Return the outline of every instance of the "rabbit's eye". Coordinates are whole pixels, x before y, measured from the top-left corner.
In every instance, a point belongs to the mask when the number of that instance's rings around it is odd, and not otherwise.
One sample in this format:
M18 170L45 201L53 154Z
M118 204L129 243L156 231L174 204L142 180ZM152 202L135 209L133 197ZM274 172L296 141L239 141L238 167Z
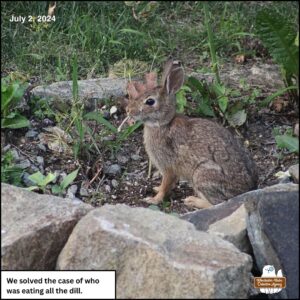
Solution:
M150 106L151 106L155 104L155 100L151 98L150 98L146 100L145 103L146 104Z

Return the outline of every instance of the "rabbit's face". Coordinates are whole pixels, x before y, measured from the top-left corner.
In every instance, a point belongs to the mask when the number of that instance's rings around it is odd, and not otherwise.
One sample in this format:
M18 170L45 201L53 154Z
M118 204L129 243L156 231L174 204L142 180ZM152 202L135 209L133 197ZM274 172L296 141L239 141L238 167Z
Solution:
M141 121L147 125L152 127L156 127L162 125L171 121L175 114L175 100L165 96L160 86L153 89L154 90L147 91L138 97L134 99L130 97L128 102L127 111L128 115L134 119Z
M176 111L176 105L175 94L179 89L183 82L183 70L179 62L174 62L172 61L167 63L165 68L161 86L157 85L156 73L150 73L145 75L146 83L136 82L130 82L127 87L129 99L127 109L127 114L134 119L144 122L148 126L155 127L167 124L173 119Z

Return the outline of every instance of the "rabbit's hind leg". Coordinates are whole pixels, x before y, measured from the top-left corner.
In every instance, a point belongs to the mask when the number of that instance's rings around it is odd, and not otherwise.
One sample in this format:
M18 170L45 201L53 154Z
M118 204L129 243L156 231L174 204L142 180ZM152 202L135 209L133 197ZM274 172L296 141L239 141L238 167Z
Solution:
M189 207L194 208L202 209L211 207L212 206L213 206L204 196L203 194L202 197L190 196L184 199L184 204Z

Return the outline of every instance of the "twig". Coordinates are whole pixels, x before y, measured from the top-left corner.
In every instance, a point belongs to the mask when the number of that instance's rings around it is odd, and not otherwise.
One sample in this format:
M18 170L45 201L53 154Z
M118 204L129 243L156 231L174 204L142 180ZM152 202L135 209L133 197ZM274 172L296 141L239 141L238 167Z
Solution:
M95 175L90 181L87 186L87 188L93 183L98 176L101 171L102 171L102 166L99 168L98 169Z

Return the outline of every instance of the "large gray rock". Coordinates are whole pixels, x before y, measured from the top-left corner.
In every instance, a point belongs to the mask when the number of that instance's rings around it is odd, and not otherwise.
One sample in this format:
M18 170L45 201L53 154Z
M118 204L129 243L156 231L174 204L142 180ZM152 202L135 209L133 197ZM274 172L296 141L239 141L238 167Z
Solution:
M193 223L198 230L205 231L219 236L232 243L243 252L250 253L252 254L252 249L247 232L247 220L248 214L245 208L244 204L258 198L262 198L270 193L279 192L286 192L286 193L298 191L299 186L290 182L289 184L279 184L261 189L260 189L242 194L227 201L209 208L195 211L182 215L181 218L190 222Z
M243 65L239 64L226 64L222 65L220 72L220 77L222 81L227 85L231 87L240 88L244 88L241 85L241 80L244 80L245 84L262 88L267 88L271 90L276 90L281 87L284 87L284 83L282 79L281 73L278 65L270 64L258 63L258 61L255 65L247 64ZM190 75L207 82L212 82L214 78L213 74L209 73L208 74L198 73L191 73Z
M111 96L118 97L126 95L126 90L127 80L122 78L118 78L114 79L110 78L97 78L99 79L79 80L78 85L79 98L84 101L87 107L93 108L96 103L94 103L95 99L103 99L113 97ZM73 97L72 90L72 81L63 81L61 82L56 82L46 86L38 86L32 89L32 94L38 97L52 99L54 105L58 108L64 110L65 108L65 104L71 102Z
M299 190L279 191L272 190L267 193L262 194L258 194L245 204L249 216L247 219L247 228L249 237L254 253L257 266L261 271L265 265L274 265L276 272L281 269L286 278L287 287L279 293L268 296L277 299L299 299Z
M3 270L53 270L58 256L78 220L93 208L89 205L79 202L74 202L57 197L37 194L26 190L2 183L1 186L1 210L2 214L1 227L1 262Z
M236 247L220 238L196 230L193 225L176 217L145 208L133 208L120 204L115 206L107 205L92 211L79 221L59 257L57 264L57 270L96 270L100 269L117 270L117 298L135 299L140 298L149 299L156 298L190 298L246 298L250 285L251 257L240 252Z

